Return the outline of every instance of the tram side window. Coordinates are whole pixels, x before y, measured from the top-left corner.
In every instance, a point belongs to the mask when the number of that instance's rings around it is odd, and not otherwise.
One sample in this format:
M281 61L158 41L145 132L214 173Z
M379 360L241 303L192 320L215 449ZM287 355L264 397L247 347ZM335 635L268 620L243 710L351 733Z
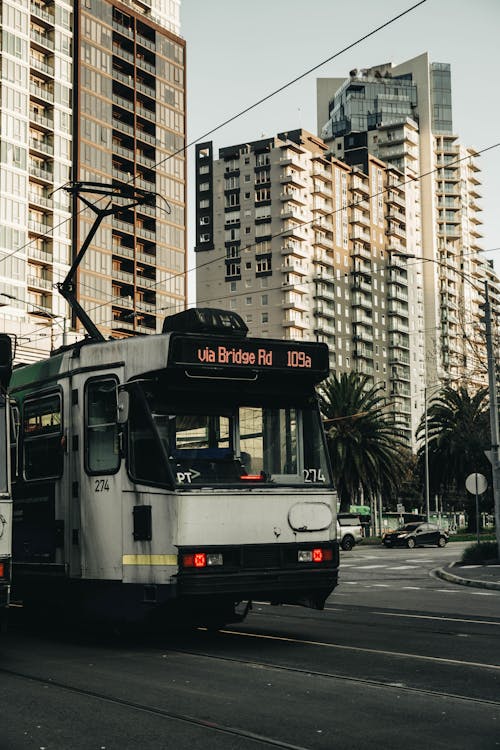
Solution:
M62 422L62 410L60 393L56 393L39 398L26 400L23 409L23 452L24 474L26 480L32 480L61 477L63 471Z
M93 474L114 473L118 470L120 462L119 441L117 420L116 379L112 378L101 379L89 381L86 385L86 467L88 472Z
M129 427L129 448L128 457L130 474L134 480L148 484L163 484L168 483L169 478L158 436L154 433L143 402L137 398L137 394L132 394L130 402ZM164 432L163 427L160 432Z
M20 422L20 415L19 408L16 403L11 402L10 427L10 450L11 472L11 478L13 482L17 478L18 470L18 446Z

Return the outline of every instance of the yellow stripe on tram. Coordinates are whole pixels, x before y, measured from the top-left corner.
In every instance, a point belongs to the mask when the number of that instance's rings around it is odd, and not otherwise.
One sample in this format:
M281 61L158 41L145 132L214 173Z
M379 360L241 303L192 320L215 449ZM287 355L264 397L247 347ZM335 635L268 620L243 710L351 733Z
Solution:
M177 555L167 554L131 554L129 555L123 555L122 560L122 565L148 565L152 566L165 565L177 565L178 560Z

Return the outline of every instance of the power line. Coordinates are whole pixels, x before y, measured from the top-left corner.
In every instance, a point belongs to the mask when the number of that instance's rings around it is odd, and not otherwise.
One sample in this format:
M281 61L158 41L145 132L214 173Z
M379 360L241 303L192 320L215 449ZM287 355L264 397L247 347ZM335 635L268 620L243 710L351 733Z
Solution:
M425 3L428 0L421 0L408 9L398 14L348 45L342 49L288 82L282 85L257 101L241 110L237 113L172 153L149 168L150 172L175 157L186 152L188 148L205 139L228 124L238 119L307 76L343 54L390 25ZM0 259L0 263L31 245L33 241L32 239L20 247ZM53 236L53 230L58 228L71 221L71 217L62 221L52 228L52 232L48 232L40 237L49 238ZM135 176L125 184L133 183L137 180ZM76 215L82 214L86 208L82 208ZM97 205L103 198L99 198L93 205Z

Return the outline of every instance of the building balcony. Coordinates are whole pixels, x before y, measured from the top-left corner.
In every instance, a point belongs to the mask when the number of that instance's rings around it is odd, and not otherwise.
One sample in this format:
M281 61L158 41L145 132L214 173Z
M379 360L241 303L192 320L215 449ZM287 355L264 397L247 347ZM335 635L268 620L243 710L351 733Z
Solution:
M298 258L307 259L311 256L306 246L304 246L299 242L287 242L281 246L281 252L282 256L295 256Z
M305 188L306 184L298 172L292 173L284 170L280 178L280 183L284 185L286 184L291 185L298 188Z
M292 256L288 256L287 263L282 264L280 268L281 272L285 273L289 273L291 272L303 277L308 275L308 268L299 261L295 261Z
M53 39L49 35L41 33L33 29L30 29L30 39L32 43L35 47L42 48L42 50L47 50L53 51L55 48L55 44Z
M54 26L55 22L55 18L53 6L48 6L42 7L38 4L30 1L30 12L32 16L42 22L42 25L49 27Z
M355 348L353 352L353 356L357 359L365 359L371 361L373 360L373 348L368 346L365 344L358 342L356 342Z
M371 311L373 306L371 294L365 294L361 292L356 292L352 297L351 304L353 308L357 307L361 307Z
M29 233L40 235L44 235L50 233L53 228L49 223L36 221L32 220L28 220L28 229Z
M28 201L30 206L41 207L48 209L53 209L53 198L51 197L49 198L34 191L29 191L28 196Z
M53 131L54 125L53 113L42 115L37 113L30 109L30 124L35 124L41 127L47 132Z
M51 87L39 85L31 82L29 88L31 97L40 101L44 103L48 103L52 104L54 101L54 93Z
M30 137L29 142L29 146L30 152L33 152L37 154L41 154L45 156L54 156L54 148L53 144L42 139L34 138Z
M52 264L53 260L53 257L51 252L28 246L28 258L46 264Z
M32 288L47 291L51 291L53 287L53 281L46 278L41 277L33 275L29 275L27 278L27 285Z
M353 257L357 257L362 258L366 260L371 260L371 252L370 248L359 244L355 244L353 248L352 253Z
M371 330L365 329L357 325L352 338L352 339L356 346L359 346L361 342L372 344L373 342L373 333Z
M325 335L333 338L336 334L336 328L325 321L320 319L316 318L314 324L314 335Z
M51 79L54 77L55 73L54 65L42 61L35 57L30 56L30 68L40 74L45 78Z

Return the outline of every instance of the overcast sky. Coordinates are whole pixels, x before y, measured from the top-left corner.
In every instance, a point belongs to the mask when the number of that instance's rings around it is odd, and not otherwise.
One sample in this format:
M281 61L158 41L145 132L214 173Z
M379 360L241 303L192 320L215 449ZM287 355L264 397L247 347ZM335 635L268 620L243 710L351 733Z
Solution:
M351 2L330 0L181 0L181 34L187 41L187 108L188 142L199 140L207 132L414 5L419 0L358 0ZM303 79L210 136L215 148L256 140L299 127L316 133L316 77L347 77L351 68L362 68L389 61L396 64L428 51L431 62L451 63L454 132L463 144L481 150L500 142L500 96L499 92L500 0L427 0L422 5ZM483 248L500 273L500 145L483 155L478 162L482 170ZM193 146L189 150L189 225L193 226L194 206ZM194 275L189 275L190 298L194 289ZM194 245L194 233L189 231L189 250ZM190 251L189 269L195 265Z

